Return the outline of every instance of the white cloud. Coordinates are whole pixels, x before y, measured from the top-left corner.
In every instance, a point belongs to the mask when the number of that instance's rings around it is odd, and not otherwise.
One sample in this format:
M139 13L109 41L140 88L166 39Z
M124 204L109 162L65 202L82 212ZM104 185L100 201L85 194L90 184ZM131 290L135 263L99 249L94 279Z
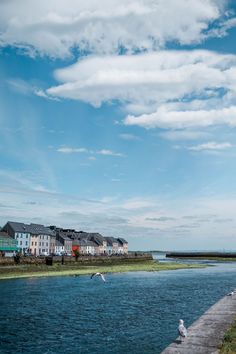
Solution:
M214 28L213 28L208 32L208 36L211 37L223 37L227 35L229 29L230 29L236 26L236 18L234 17L227 20L220 24L219 25L218 27Z
M56 97L53 97L46 94L46 92L41 89L34 89L34 94L37 96L51 100L55 100L58 101L60 100Z
M149 114L145 114L137 117L132 115L127 116L124 122L127 125L138 125L148 129L153 128L176 129L193 128L197 127L201 128L216 125L226 125L236 127L236 106L232 106L227 108L207 110L189 111L169 111L164 107L159 108L155 113Z
M111 150L105 149L100 150L95 152L97 154L111 156L121 156L119 157L125 156L121 153L115 152Z
M233 147L233 145L231 143L227 142L222 143L210 142L206 142L208 143L201 144L194 146L188 147L189 150L196 151L212 151L216 150L216 151L228 149Z
M78 61L77 63L63 69L60 69L55 72L55 78L63 84L48 89L47 93L54 96L80 100L90 103L95 106L99 106L104 102L115 100L123 102L136 104L144 106L155 103L156 105L166 101L182 99L192 95L211 97L218 94L215 90L220 88L236 90L236 81L234 78L234 71L236 71L236 56L232 55L225 55L203 50L194 50L192 51L163 51L156 53L128 56L118 56L92 57Z
M72 50L78 48L82 51L87 50L94 53L114 53L119 51L121 47L131 52L138 50L153 50L164 46L167 42L174 41L184 45L203 41L208 35L208 31L212 37L214 33L209 25L225 17L226 1L212 0L132 0L90 0L84 1L80 0L43 0L36 2L29 0L0 1L0 46L8 45L17 47L31 55L48 55L52 57L65 57L71 55ZM220 34L216 30L215 35L222 35L222 30Z
M66 154L79 153L86 153L89 151L85 148L79 148L65 147L61 147L59 148L55 151Z
M93 155L93 154L111 156L120 156L118 157L125 156L121 153L112 151L112 150L107 149L103 149L95 151L84 148L76 148L63 146L55 150L57 151L57 152L65 154L82 153L87 153ZM89 158L90 160L94 160L97 159L93 156L90 156Z
M171 129L173 130L203 128L216 125L223 125L236 126L236 102L235 98L236 90L236 56L216 53L205 50L193 50L191 51L162 51L155 53L126 56L91 57L79 61L75 64L55 72L55 76L62 84L48 89L47 94L56 97L61 97L85 101L95 106L100 106L103 102L120 101L128 111L133 107L136 114L128 114L124 121L124 125L137 125L148 129L153 128ZM197 132L193 133L184 133L189 139L197 136Z
M194 130L169 130L171 131L166 131L159 134L159 136L171 141L180 140L195 140L204 138L208 138L210 135L210 133L202 131Z

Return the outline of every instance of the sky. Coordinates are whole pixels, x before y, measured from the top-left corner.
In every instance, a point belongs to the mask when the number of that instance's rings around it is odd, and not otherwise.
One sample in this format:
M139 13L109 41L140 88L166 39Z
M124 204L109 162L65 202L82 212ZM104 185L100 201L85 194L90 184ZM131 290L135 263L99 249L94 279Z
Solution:
M224 0L86 0L42 0L36 3L29 0L1 0L0 5L0 226L4 225L8 220L72 228L127 239L130 250L236 250L236 82L236 2Z

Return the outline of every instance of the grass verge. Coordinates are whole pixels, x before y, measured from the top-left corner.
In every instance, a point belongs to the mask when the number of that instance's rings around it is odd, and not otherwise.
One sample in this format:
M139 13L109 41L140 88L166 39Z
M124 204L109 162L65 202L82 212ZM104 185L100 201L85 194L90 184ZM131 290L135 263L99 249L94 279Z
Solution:
M236 354L236 316L233 324L229 330L225 333L224 338L222 345L220 349L220 354Z
M0 267L0 279L10 279L15 278L34 277L56 276L77 275L84 275L94 273L94 272L109 273L127 272L134 271L153 271L174 270L183 269L200 268L204 268L205 265L182 264L168 263L161 263L152 260L148 261L134 263L129 263L110 265L80 265L82 264L68 265L54 264L53 266L39 265L22 265L6 267Z

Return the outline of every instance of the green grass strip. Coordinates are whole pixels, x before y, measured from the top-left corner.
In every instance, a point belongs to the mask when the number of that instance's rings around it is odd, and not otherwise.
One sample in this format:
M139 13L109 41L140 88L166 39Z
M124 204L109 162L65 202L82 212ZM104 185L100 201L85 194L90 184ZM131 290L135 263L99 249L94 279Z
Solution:
M205 265L186 264L168 263L160 263L155 261L150 260L144 262L109 265L83 265L79 264L69 265L54 264L53 266L39 265L22 265L7 267L0 267L0 279L9 279L16 278L35 277L56 276L77 275L82 275L91 274L95 272L108 273L130 272L133 271L153 271L176 270L181 269L204 268Z
M233 324L229 330L225 333L224 338L222 345L220 349L220 354L236 354L236 316Z

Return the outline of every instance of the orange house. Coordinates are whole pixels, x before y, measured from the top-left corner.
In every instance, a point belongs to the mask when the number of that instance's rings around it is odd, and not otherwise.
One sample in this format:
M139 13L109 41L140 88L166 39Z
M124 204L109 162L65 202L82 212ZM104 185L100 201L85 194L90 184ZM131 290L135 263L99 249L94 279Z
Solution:
M77 251L80 252L80 245L78 240L73 240L72 247L72 256L75 256L75 252Z

